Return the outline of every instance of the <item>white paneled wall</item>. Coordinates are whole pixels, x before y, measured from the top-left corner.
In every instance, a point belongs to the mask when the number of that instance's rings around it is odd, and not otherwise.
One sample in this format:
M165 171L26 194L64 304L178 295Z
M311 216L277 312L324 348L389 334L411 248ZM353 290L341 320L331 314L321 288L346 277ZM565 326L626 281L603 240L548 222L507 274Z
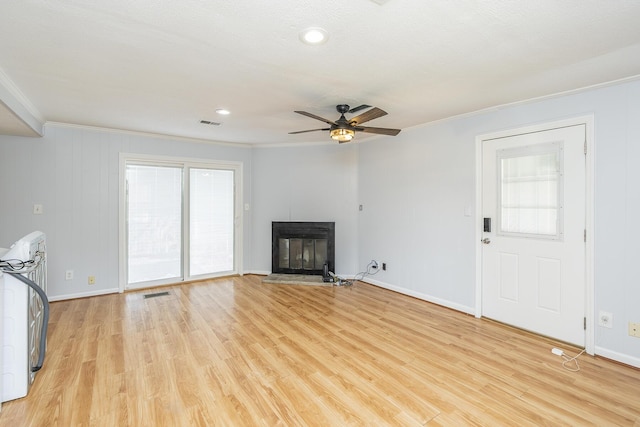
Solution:
M436 302L470 313L474 304L475 257L474 248L474 219L472 215L474 199L474 154L473 137L469 140L457 138L448 125L437 127L404 131L392 141L383 138L363 144L360 150L359 166L360 200L363 205L359 223L360 246L359 263L363 264L373 259L387 264L387 270L379 272L370 280L396 290Z
M246 172L251 170L251 148L226 145L218 145L129 134L64 127L47 126L44 138L25 138L0 136L0 181L12 185L2 185L0 189L0 246L7 246L20 237L34 230L41 230L47 234L49 254L49 295L52 300L113 292L118 290L118 252L119 152L161 155L185 158L196 158L239 161L244 163ZM245 213L244 245L245 251L245 269L250 260L246 251L250 244L250 211ZM251 198L249 175L243 177L245 198ZM43 204L43 215L33 215L34 203ZM65 270L74 270L74 280L65 280ZM88 285L87 280L90 275L96 277L96 285Z
M336 229L336 273L340 275L352 275L357 273L357 162L358 144L331 144L289 147L254 148L253 155L253 247L254 271L266 273L271 272L271 221L334 221Z

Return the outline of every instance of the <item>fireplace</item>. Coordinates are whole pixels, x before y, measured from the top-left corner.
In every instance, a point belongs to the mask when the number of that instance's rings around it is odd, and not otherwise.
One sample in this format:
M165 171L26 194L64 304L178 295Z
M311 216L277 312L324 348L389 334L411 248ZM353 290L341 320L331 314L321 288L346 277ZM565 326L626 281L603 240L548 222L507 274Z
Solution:
M335 222L272 222L272 273L288 274L323 275L323 268L326 262L329 271L335 271Z

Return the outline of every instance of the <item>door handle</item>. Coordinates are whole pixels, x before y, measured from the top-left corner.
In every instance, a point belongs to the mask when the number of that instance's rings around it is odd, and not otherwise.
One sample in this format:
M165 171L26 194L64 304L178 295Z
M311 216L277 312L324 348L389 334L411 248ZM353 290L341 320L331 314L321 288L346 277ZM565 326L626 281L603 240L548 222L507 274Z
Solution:
M485 238L480 241L485 244L490 244L490 242L491 242L489 238Z

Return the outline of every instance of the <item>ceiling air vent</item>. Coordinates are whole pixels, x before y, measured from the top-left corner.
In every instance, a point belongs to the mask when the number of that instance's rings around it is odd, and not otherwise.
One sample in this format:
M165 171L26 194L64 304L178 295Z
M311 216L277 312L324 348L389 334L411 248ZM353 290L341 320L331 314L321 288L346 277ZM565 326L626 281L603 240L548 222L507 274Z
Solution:
M221 123L205 120L201 120L200 123L203 124L214 126L218 126L222 124Z

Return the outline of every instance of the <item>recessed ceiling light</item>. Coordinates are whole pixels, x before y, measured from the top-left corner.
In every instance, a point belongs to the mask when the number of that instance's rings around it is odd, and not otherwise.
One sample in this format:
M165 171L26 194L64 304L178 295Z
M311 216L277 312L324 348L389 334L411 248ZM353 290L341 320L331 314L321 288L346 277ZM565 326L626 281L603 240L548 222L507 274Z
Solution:
M230 111L226 109L216 109L215 112L221 115L229 115L230 113Z
M302 42L308 44L314 45L318 45L324 43L328 40L328 35L327 31L321 28L317 27L311 27L305 29L299 33L299 37Z

